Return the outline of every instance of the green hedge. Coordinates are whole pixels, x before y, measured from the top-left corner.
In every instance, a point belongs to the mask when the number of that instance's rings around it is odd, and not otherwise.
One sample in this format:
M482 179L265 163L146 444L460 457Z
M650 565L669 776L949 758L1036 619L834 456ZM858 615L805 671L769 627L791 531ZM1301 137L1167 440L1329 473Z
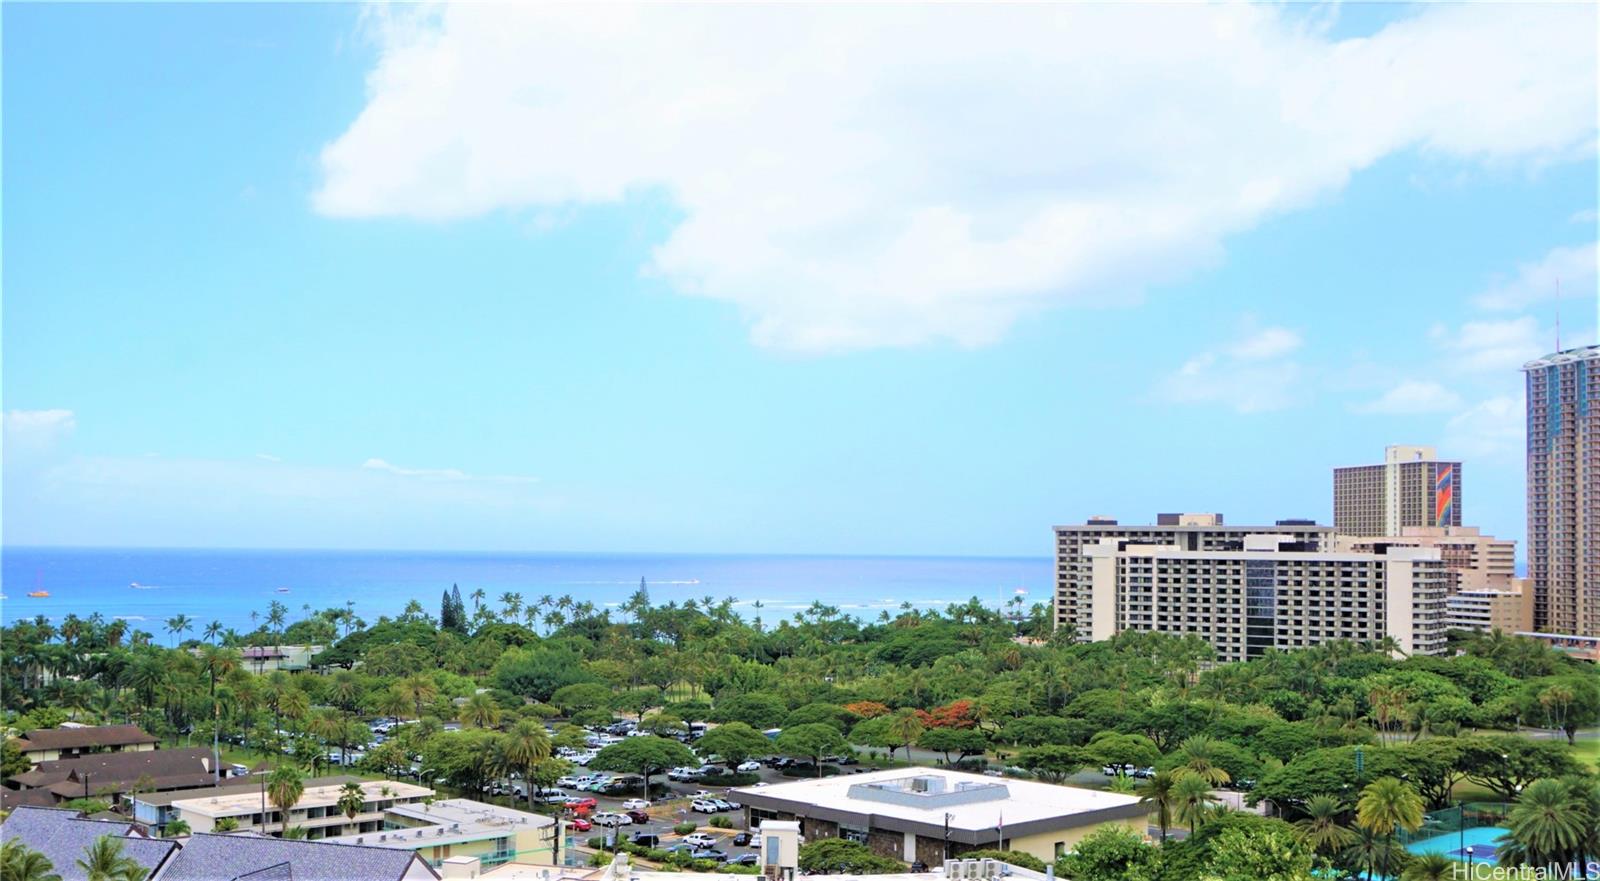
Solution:
M706 786L721 787L729 787L748 786L759 782L760 778L758 774L752 773L703 774L696 781Z

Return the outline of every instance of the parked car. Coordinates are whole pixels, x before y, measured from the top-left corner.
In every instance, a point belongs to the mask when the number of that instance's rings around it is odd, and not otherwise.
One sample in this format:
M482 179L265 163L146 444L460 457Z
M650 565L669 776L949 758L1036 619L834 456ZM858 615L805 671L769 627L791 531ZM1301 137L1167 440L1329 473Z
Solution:
M626 815L613 812L601 812L596 814L592 818L592 822L596 825L612 827L631 825L633 821Z
M750 832L740 832L735 835L732 840L732 845L740 847L749 846L753 843L754 839Z
M733 810L736 806L731 802L719 797L705 799L710 802L715 806L717 811L726 811Z
M723 810L716 801L704 798L696 798L691 803L691 810L698 813L716 813Z
M639 810L631 810L625 812L633 824L642 825L650 823L650 817L646 812Z
M556 783L558 787L573 788L577 788L583 778L569 775L570 776L563 776L557 779Z
M592 824L589 820L579 817L568 821L568 827L574 831L581 832L587 832L592 830Z
M597 801L594 797L576 796L572 796L565 799L564 806L576 812L583 812L592 810L597 807Z
M691 780L695 777L696 773L695 769L681 766L670 769L667 775L670 780L681 782Z
M761 766L759 762L752 760L748 760L737 765L735 770L742 773L756 772L760 770Z
M649 848L658 848L660 845L660 835L652 833L641 832L630 835L629 842L637 846Z
M707 859L719 862L724 862L730 857L726 852L712 848L692 850L690 855L692 859Z
M698 848L709 848L715 845L716 839L713 835L701 832L697 832L684 836L683 843Z
M759 863L759 855L752 853L745 853L727 860L727 865L732 865L753 866Z
M650 807L650 801L646 799L633 798L626 800L621 803L621 808L625 810L644 810Z

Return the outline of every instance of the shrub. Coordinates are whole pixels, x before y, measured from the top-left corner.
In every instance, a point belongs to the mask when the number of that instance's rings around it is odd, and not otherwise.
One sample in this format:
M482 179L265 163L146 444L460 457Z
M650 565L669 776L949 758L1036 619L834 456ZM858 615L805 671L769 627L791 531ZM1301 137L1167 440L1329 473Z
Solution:
M606 847L605 836L591 836L587 841L587 846L593 849L602 850Z
M709 819L709 825L716 828L730 828L733 826L731 819L723 815L715 815Z
M698 782L708 787L735 787L752 785L760 780L759 775L752 773L713 773L699 776Z
M878 855L859 842L835 838L825 838L802 845L799 852L799 868L808 873L882 874L904 872L906 867L900 861Z
M693 822L686 821L676 824L673 828L675 833L681 835L689 834L695 831L697 824Z
M986 849L960 853L959 857L965 859L980 859L989 858L996 859L1014 866L1038 872L1043 872L1047 869L1045 862L1039 858L1027 853L1013 850Z

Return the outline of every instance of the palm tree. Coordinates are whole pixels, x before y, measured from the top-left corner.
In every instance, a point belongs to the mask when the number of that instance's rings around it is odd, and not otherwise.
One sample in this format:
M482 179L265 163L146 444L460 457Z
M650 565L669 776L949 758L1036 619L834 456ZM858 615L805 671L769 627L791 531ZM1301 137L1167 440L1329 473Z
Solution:
M1188 825L1192 835L1200 823L1204 820L1210 804L1216 800L1211 791L1211 785L1200 774L1190 773L1177 776L1173 786L1172 797L1177 807L1177 818Z
M215 833L226 833L236 831L239 827L237 818L232 817L221 817L214 823L212 831Z
M510 768L520 772L526 785L530 812L534 808L536 794L535 771L541 763L550 758L552 751L551 742L542 725L526 718L515 723L507 734L503 735L500 742L503 759Z
M894 716L887 727L887 732L895 744L904 744L908 764L911 760L911 746L924 732L925 726L915 712L909 709L903 709Z
M501 595L500 602L504 608L504 619L514 621L518 617L523 605L523 599L520 593L507 591Z
M168 632L174 635L174 647L176 648L180 635L192 629L193 625L193 621L185 614L179 614L166 621L165 628Z
M1401 881L1450 881L1462 875L1460 864L1440 854L1431 853L1419 856L1410 862L1402 872L1400 877Z
M277 766L270 774L267 780L267 797L280 812L282 827L282 836L287 837L290 810L300 799L304 792L304 778L301 771L295 765L285 763Z
M460 722L468 727L485 728L492 727L498 724L500 716L500 710L489 696L483 693L475 693L467 699L460 709L458 716Z
M1168 830L1173 821L1173 812L1175 804L1173 793L1176 782L1176 776L1171 771L1159 771L1138 787L1137 792L1142 801L1153 807L1162 842L1166 842Z
M40 852L31 849L14 839L0 843L0 877L7 881L61 881L61 876L53 871L54 867L51 861Z
M1218 764L1217 742L1205 735L1194 735L1181 742L1178 752L1183 762L1177 770L1178 776L1193 774L1200 777L1213 786L1223 785L1231 780L1229 773Z
M205 639L215 645L218 637L222 632L224 628L220 621L213 620L210 624L206 625L202 632Z
M399 687L414 704L416 718L421 718L423 704L432 701L437 695L437 689L432 680L420 674L409 676L399 682Z
M84 857L76 860L76 864L85 874L87 881L143 881L148 877L149 871L132 858L125 854L123 842L115 836L103 835L85 848Z
M1524 862L1553 868L1572 859L1588 832L1585 806L1561 780L1545 778L1533 781L1522 792L1507 818L1509 836Z
M168 822L162 830L162 837L169 838L173 838L191 835L191 829L187 821L180 819L175 819Z
M1381 777L1365 787L1358 799L1356 821L1359 826L1385 838L1387 846L1383 852L1380 867L1382 874L1388 875L1390 848L1393 844L1396 831L1401 829L1414 833L1423 823L1424 803L1417 791L1408 784L1394 777Z
M336 803L338 810L345 814L352 821L360 813L366 801L364 791L359 783L351 782L343 785Z
M1330 857L1341 852L1354 842L1354 834L1339 822L1345 810L1343 803L1335 797L1326 794L1311 797L1305 804L1306 817L1295 823L1297 838L1319 855Z

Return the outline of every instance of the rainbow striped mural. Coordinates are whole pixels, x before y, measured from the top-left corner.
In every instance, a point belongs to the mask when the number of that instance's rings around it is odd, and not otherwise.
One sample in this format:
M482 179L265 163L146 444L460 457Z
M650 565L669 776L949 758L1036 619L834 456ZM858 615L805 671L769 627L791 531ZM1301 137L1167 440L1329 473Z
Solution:
M1433 525L1440 526L1446 526L1451 525L1452 508L1454 503L1453 492L1453 465L1447 465L1438 466L1435 478L1435 508Z

